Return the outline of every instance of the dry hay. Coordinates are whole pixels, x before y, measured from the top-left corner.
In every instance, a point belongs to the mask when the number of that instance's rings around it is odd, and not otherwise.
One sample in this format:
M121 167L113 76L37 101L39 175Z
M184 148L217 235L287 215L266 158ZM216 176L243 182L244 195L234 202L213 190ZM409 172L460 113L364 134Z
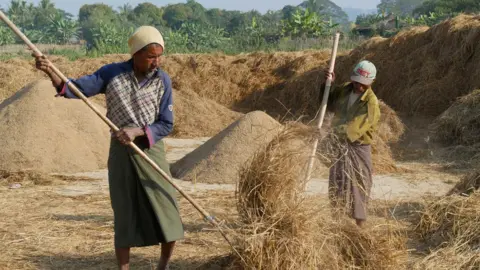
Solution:
M275 85L280 84L289 79L305 72L315 67L326 65L330 55L328 51L308 51L302 52L253 53L235 56L228 56L220 54L212 55L172 55L165 58L162 65L172 78L174 87L180 91L190 89L196 92L202 97L208 98L228 107L233 108L243 101L258 92L261 96L263 90ZM252 110L250 103L246 110Z
M239 201L239 214L243 217L244 221L249 220L255 222L257 218L262 219L264 215L271 218L289 211L292 206L297 207L297 196L302 190L296 190L300 188L304 185L298 183L300 175L305 172L311 145L318 135L311 128L297 124L293 126L288 126L279 134L273 134L271 142L267 142L264 147L259 148L248 160L243 163L239 173L240 180L238 184L237 196Z
M472 193L477 191L480 187L480 171L476 169L476 171L470 173L463 177L447 194L448 195L458 194L459 195L467 195L472 194Z
M94 113L79 100L66 100L62 98L54 98L55 91L50 81L42 80L27 86L11 97L0 104L0 136L5 139L0 142L0 161L2 169L11 171L26 170L33 170L43 172L73 172L98 170L106 167L110 135L108 128Z
M442 198L434 198L426 202L421 213L420 221L416 227L416 231L422 239L432 247L438 247L450 243L456 243L470 246L474 248L480 244L480 194L476 192L467 197L455 195Z
M243 115L233 111L211 100L201 97L196 93L192 91L189 92L185 91L180 92L174 90L174 128L171 136L184 138L189 137L208 137L213 136L221 131L233 122L239 119Z
M279 132L282 126L272 118L263 112L256 111L247 114L210 139L202 145L171 166L171 171L174 177L190 181L196 181L206 183L235 183L238 178L238 170L242 164L248 160L258 149L269 142L277 132Z
M405 129L405 126L394 110L390 108L387 104L380 100L379 102L381 114L381 118L379 124L377 133L374 136L374 141L372 144L372 160L375 172L376 173L388 173L401 171L396 165L389 143L395 143L399 141L404 133Z
M451 243L448 247L442 248L433 252L418 262L413 266L413 269L418 270L463 270L480 269L480 254L475 250L458 243Z
M342 219L333 219L327 203L319 198L309 197L303 193L304 181L304 168L309 155L305 155L311 142L319 135L304 126L294 125L289 126L272 140L268 146L261 150L247 163L240 173L241 177L237 187L238 209L241 223L236 243L239 254L237 262L242 269L389 269L397 269L403 265L406 252L405 245L405 236L397 232L393 223L369 227L363 230L359 229L348 220ZM305 141L298 141L299 136Z
M467 95L460 98L434 121L430 128L435 139L446 145L459 145L472 146L480 143L480 139L478 135L480 131L480 108L478 105L480 102L480 90L477 90Z
M439 156L447 160L451 160L457 163L465 163L466 166L471 165L476 167L480 159L479 148L480 150L480 139L477 138L480 131L480 110L478 104L480 101L480 90L476 90L465 96L458 98L457 101L438 117L435 120L429 127L432 138L435 143L440 143L443 148L438 153Z
M372 145L372 160L375 173L389 173L402 171L398 166L397 168L389 143L394 143L399 141L405 130L405 126L395 112L388 105L381 101L379 101L381 113L381 117L377 132L374 136L374 139ZM336 143L334 141L328 142L335 147ZM325 132L329 133L329 127L326 127ZM332 139L332 136L326 136L326 139Z
M50 174L44 173L37 171L30 171L26 170L20 171L12 171L0 170L0 184L3 185L14 186L11 184L20 184L19 188L20 187L25 187L37 185L50 185L67 181L93 181L94 179L87 177L74 176L70 176L55 174Z
M375 90L379 97L393 107L396 111L408 113L421 113L427 115L437 116L445 110L459 97L469 93L480 86L480 30L480 15L462 15L429 28L427 27L415 28L404 31L389 39L379 38L372 39L355 49L347 56L338 58L337 72L343 80L347 79L353 67L359 60L366 59L375 63L378 68L378 77L374 85Z

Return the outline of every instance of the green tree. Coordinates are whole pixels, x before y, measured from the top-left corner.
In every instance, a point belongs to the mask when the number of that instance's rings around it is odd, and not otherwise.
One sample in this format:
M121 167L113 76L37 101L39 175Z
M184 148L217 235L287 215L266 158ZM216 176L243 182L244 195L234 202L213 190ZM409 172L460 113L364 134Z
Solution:
M103 4L94 4L90 5L84 5L80 8L79 13L79 22L82 23L87 21L93 17L95 19L101 19L104 21L114 21L116 16L116 12L110 6Z
M98 29L100 26L108 28L116 29L122 27L130 27L130 25L126 25L122 24L121 18L110 6L103 4L95 4L91 5L84 5L80 8L79 15L79 22L81 29L81 38L85 40L90 48L94 43L94 33L98 32Z
M0 45L7 45L15 43L15 37L12 31L7 27L2 24L1 26L0 24Z
M133 7L128 3L127 3L123 5L118 7L118 15L123 17L128 18L132 16L133 12Z
M282 10L282 19L288 19L297 11L298 7L292 6L290 5L286 5Z
M203 24L188 23L184 23L179 30L179 34L180 33L188 38L187 44L187 49L193 52L198 52L213 51L219 49L226 40L224 37L224 30L219 28Z
M134 31L134 28L120 27L105 23L100 23L96 28L92 29L92 38L93 40L91 46L89 46L89 54L95 56L104 54L119 53L128 53L128 44L127 46L128 39Z
M35 17L34 19L35 29L39 30L48 27L51 23L51 19L52 17L65 19L67 15L66 13L62 13L60 10L56 9L54 4L49 0L41 0L35 10Z
M189 7L184 4L176 4L172 5L168 5L165 9L163 14L163 18L166 22L168 26L174 29L179 29L182 25L184 22L188 22L192 15L192 11Z
M424 2L424 0L381 0L380 4L377 5L377 9L379 14L386 16L391 13L401 16L410 15L415 9L416 8Z
M79 34L80 28L77 22L73 20L64 18L60 13L55 16L50 16L50 23L46 29L46 36L53 38L52 43L56 43L65 44L69 43L73 38L78 38Z
M7 12L10 18L14 23L21 28L26 29L30 29L34 27L34 22L35 8L32 3L28 4L23 0L11 0L9 8Z
M216 8L212 9L210 9L205 12L206 17L209 23L210 24L216 27L223 28L225 28L228 23L229 19L228 15L229 17L228 11L223 10Z
M305 11L298 10L287 20L283 20L283 26L282 30L285 36L289 36L295 38L300 38L304 39L309 38L315 38L329 34L332 28L337 25L332 25L325 21L315 12L307 8Z
M309 0L304 2L299 6L305 9L309 8L310 10L315 12L322 17L330 19L331 18L333 22L343 25L348 25L349 23L348 15L344 12L342 8L337 5L333 2L328 0Z
M138 5L133 11L130 18L138 24L136 25L151 25L156 26L165 25L163 18L163 10L152 3L146 2Z
M199 3L194 0L187 0L186 6L191 10L191 14L190 18L192 23L193 22L203 24L207 23L208 21L206 14L206 9Z
M476 0L428 0L414 10L414 14L427 14L431 13L450 14L463 13L461 12L468 13L476 13L480 12L480 1Z

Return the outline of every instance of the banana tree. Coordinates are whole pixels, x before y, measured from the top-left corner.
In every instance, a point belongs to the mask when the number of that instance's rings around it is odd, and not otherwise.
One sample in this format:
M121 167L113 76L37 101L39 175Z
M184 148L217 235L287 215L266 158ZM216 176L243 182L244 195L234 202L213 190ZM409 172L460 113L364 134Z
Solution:
M334 24L330 21L326 21L322 19L318 13L314 12L308 8L303 11L299 9L287 20L282 20L282 33L286 36L290 36L294 38L300 38L304 39L311 38L315 38L329 34L331 30L338 26L338 24Z
M79 37L79 32L80 28L77 22L73 20L63 18L60 14L50 16L49 21L49 25L47 26L46 33L51 39L54 39L53 42L63 44L69 43L73 39Z
M3 25L0 25L0 45L7 45L15 43L15 37L11 30L7 27Z

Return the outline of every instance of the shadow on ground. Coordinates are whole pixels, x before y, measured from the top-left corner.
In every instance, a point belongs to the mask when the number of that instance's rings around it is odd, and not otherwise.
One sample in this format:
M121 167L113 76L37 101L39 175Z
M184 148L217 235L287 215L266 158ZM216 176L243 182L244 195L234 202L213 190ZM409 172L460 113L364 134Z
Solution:
M56 214L51 217L53 220L64 221L85 222L94 222L103 223L110 222L114 221L112 216L92 215L56 215Z

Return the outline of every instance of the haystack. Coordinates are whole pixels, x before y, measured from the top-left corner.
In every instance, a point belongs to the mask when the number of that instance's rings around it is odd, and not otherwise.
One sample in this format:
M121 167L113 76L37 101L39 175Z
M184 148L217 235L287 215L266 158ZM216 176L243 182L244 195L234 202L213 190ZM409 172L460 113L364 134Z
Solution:
M220 104L231 108L238 107L241 102L257 93L261 94L263 90L275 85L283 83L287 80L318 66L325 66L329 58L329 51L308 51L304 52L287 52L265 53L260 52L235 56L229 56L221 54L207 55L203 54L195 55L173 55L166 57L162 63L163 68L168 72L172 79L175 88L181 92L187 89L192 90L201 96L215 101ZM248 110L252 110L251 106L241 106Z
M0 136L4 139L0 140L0 161L3 170L15 171L20 170L31 170L43 172L77 172L98 170L106 167L110 135L108 127L81 101L54 97L55 91L50 81L42 80L28 85L11 97L0 104Z
M174 177L189 181L195 181L209 183L235 183L238 179L238 171L241 165L247 161L258 149L265 145L280 131L282 126L272 118L263 112L256 111L247 114L210 139L204 144L175 163L171 167L171 171Z
M239 233L236 238L238 264L243 269L397 269L403 265L406 252L405 243L405 236L396 232L395 226L388 224L360 230L349 220L343 218L333 219L327 202L321 198L309 197L303 191L304 168L309 156L304 154L310 149L311 142L318 136L313 130L301 125L288 126L271 141L265 148L258 151L250 161L245 164L241 171L241 175L237 190L238 208L240 215ZM300 142L297 138L304 138Z
M391 106L397 111L412 114L419 113L424 115L437 116L447 109L457 98L469 93L480 86L480 42L480 15L460 15L430 28L423 27L406 30L389 39L383 38L374 38L353 50L349 55L339 57L336 71L341 81L346 80L355 64L359 61L365 59L372 61L378 68L378 77L375 83L374 88L379 97Z
M444 269L453 270L480 269L480 254L475 249L468 247L463 246L461 243L450 243L448 246L434 251L426 257L419 261L414 264L413 267L414 270L433 270Z
M437 198L433 198L425 203L424 209L421 212L421 216L420 221L416 228L417 233L421 236L421 239L427 242L430 246L437 247L447 243L456 243L473 247L477 247L480 243L480 193L474 192L468 197L456 195L451 196L447 196L441 199Z
M476 250L469 247L465 247L460 243L450 243L447 247L441 248L433 252L423 259L414 264L413 267L414 270L433 270L444 269L453 270L480 269L480 254Z
M223 130L233 122L239 119L242 115L241 113L235 112L211 100L201 97L195 92L185 90L181 92L174 90L174 118L174 129L171 136L184 138L189 137L211 137Z
M477 90L465 96L458 98L457 101L438 117L431 126L432 136L438 141L448 146L457 145L473 146L480 143L480 137L478 136L480 132L480 106L477 105L480 103L480 90Z

